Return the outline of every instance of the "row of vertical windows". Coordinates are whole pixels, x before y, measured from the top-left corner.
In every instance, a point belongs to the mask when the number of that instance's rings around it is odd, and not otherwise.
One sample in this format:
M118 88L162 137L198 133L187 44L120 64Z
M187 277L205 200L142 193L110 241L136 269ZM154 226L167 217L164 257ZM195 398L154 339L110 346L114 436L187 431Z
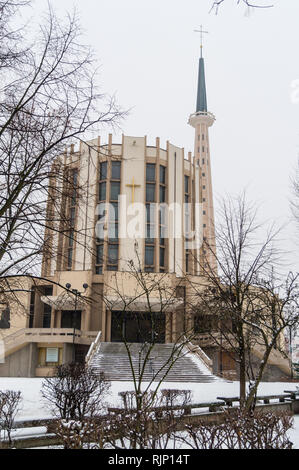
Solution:
M155 217L155 213L153 213L152 208L155 207L149 204L156 201L156 165L148 163L146 166L146 228L145 251L145 258L144 263L146 272L154 272L155 268L155 222L154 224Z
M165 241L166 221L165 210L163 210L163 205L166 201L166 167L160 164L158 174L156 174L157 170L156 164L148 163L146 166L146 228L145 251L145 272L155 272L155 250L159 248L159 269L162 273L165 269L166 259L165 260L166 252ZM158 216L158 237L159 242L156 246L155 242L156 232L155 221L156 214L151 212L153 207L155 207L150 203L159 202L161 211L160 209ZM156 201L156 186L158 183L158 201Z
M73 260L74 240L75 228L76 206L77 199L78 183L78 169L72 169L70 177L71 195L69 205L69 229L67 235L68 236L67 241L67 269L72 269Z
M159 222L159 258L160 272L165 272L165 256L166 248L165 244L166 236L165 238L166 226L167 223L166 218L165 209L162 204L166 202L166 167L160 165L159 184L159 197L160 201Z
M107 264L106 269L112 271L117 271L118 269L119 248L118 227L118 198L120 194L121 165L121 161L112 161L110 167L110 179L109 176L109 171L108 162L100 162L99 181L99 202L107 202L107 191L109 188L109 199L111 210L108 215L108 235L107 258ZM96 269L95 267L96 274L103 274L104 258L104 238L97 238L96 249ZM104 225L105 222L105 214L101 216Z
M187 237L189 235L188 234L191 230L191 216L190 203L191 199L190 194L190 177L186 175L184 177L184 190L185 212L185 233ZM185 261L186 273L190 272L190 253L188 249L185 249Z

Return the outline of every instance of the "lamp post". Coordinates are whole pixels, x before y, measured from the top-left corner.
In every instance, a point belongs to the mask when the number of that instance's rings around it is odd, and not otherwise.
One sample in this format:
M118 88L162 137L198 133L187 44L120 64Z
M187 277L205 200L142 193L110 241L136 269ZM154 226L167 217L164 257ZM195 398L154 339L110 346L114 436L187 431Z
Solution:
M75 320L77 312L78 298L79 297L87 290L88 286L88 284L84 283L82 287L83 287L84 291L81 292L77 289L71 289L71 284L67 283L65 287L75 295L75 306L74 311L72 317L73 334L72 351L72 363L75 363L75 331L76 329Z

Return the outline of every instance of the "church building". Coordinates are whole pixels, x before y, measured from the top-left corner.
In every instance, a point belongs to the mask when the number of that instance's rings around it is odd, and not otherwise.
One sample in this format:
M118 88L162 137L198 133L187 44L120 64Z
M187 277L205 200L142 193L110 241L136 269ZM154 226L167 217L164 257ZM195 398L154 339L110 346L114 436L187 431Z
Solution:
M10 307L10 318L3 330L5 358L0 365L0 376L44 376L52 374L56 365L73 361L84 361L91 344L96 342L117 343L124 341L135 343L150 341L154 334L156 343L167 344L178 342L183 336L190 335L190 341L203 349L202 356L214 373L219 372L219 352L210 346L197 317L187 309L187 300L191 290L188 280L201 277L202 242L207 239L211 245L215 245L214 217L209 130L215 121L214 115L208 111L205 77L204 60L201 55L199 62L196 108L189 118L189 123L194 129L194 151L189 153L169 142L163 147L157 137L154 145L148 145L147 137L123 136L121 142L114 142L112 134L106 143L99 138L81 144L77 150L73 145L53 163L58 170L53 176L49 186L62 196L48 199L49 226L45 234L45 251L40 279L36 282L27 279L29 293L22 296L23 311ZM233 361L222 354L222 371L235 369ZM216 262L210 254L209 264L216 270ZM61 171L67 178L60 178Z

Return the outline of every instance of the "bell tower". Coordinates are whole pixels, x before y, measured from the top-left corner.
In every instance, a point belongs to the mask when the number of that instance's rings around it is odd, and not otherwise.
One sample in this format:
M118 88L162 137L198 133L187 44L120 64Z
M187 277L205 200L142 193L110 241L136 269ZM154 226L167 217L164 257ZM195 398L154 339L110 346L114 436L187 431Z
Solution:
M217 270L215 236L213 197L212 184L211 165L209 135L209 128L215 123L215 116L208 111L205 75L205 70L204 59L202 53L202 36L204 32L201 26L200 34L201 32L201 53L199 61L196 112L190 115L189 123L195 130L194 159L195 167L199 168L200 176L200 200L202 204L202 212L201 216L202 230L202 238L203 242L199 254L200 260L201 272L210 266L213 270Z

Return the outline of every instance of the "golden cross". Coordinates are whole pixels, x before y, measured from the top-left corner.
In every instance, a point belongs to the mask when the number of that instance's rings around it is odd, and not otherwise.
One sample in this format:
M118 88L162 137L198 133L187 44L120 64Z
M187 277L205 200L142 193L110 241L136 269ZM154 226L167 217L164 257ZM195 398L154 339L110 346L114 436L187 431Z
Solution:
M200 27L200 30L194 30L194 32L200 33L201 45L200 44L201 52L201 57L202 57L203 41L203 34L208 34L208 31L204 31L203 28L202 24Z
M134 203L135 189L135 188L140 187L142 186L140 185L136 185L134 181L134 177L133 176L132 183L133 184L127 184L126 187L131 187L132 189L132 203Z

